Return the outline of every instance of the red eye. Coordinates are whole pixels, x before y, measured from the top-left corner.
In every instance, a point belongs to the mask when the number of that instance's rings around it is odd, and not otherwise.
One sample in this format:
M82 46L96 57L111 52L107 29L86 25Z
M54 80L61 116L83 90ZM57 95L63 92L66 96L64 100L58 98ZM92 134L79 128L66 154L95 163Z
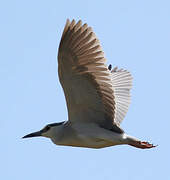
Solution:
M46 126L46 130L47 132L50 128L50 126Z
M44 129L43 131L45 132L49 130L50 128L50 126L48 124Z

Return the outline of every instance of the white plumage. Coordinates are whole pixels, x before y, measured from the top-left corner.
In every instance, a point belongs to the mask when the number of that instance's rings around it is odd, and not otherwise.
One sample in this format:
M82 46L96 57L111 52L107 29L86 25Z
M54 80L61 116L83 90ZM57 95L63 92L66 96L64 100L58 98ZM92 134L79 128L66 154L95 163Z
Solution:
M99 42L91 27L86 24L82 25L81 19L77 24L74 19L71 22L67 20L62 36L59 48L58 57L58 69L59 77L66 99L68 111L68 122L50 124L41 130L37 132L24 136L24 138L38 136L44 136L50 138L56 144L61 145L85 147L95 148L99 148L121 144L128 144L140 148L151 148L155 146L146 142L142 142L135 138L128 135L119 127L127 112L130 102L130 90L132 86L132 75L126 70L115 68L111 70L107 67L103 52Z

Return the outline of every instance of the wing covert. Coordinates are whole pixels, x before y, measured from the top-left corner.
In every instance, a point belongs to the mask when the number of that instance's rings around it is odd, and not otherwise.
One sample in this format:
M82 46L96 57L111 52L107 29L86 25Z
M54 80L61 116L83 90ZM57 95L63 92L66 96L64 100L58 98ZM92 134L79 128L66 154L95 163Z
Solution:
M116 126L119 125L123 118L122 113L125 109L119 107L120 99L116 93L121 93L115 88L120 88L116 78L115 77L117 76L116 71L109 71L105 63L106 59L104 58L104 54L101 48L99 41L90 27L86 24L82 25L82 21L75 22L75 19L71 22L67 20L62 36L59 48L58 57L58 68L59 78L65 94L67 104L69 120L73 122L76 121L83 121L90 122L92 121L106 128L110 129L114 127L118 128L118 131L122 131ZM119 114L119 110L121 110Z

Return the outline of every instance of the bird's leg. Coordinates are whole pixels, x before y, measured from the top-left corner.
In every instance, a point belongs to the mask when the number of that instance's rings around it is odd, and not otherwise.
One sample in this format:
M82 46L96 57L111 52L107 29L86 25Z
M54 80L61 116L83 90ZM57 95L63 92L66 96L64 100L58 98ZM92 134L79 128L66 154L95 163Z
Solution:
M148 143L150 142L141 141L138 139L137 139L134 137L128 135L124 136L126 137L125 140L127 144L133 146L137 148L146 149L157 147L155 145Z
M158 145L154 145L147 142L137 141L135 141L131 143L128 144L137 148L146 149L155 147Z

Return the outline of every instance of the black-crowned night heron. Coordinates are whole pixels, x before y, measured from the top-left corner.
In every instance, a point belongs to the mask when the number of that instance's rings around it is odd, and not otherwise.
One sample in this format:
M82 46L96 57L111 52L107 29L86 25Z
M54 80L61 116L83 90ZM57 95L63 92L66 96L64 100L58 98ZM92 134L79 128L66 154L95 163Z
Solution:
M126 144L142 149L155 147L154 145L139 140L126 134L120 127L120 124L124 118L130 102L130 90L132 86L132 76L128 71L116 68L112 69L110 64L108 68L105 63L106 62L99 41L90 27L86 24L82 25L81 20L76 23L74 19L71 22L67 20L62 36L59 48L58 57L58 68L59 78L65 94L68 111L68 121L61 122L59 123L49 124L39 131L24 136L23 138L42 136L50 138L55 144L60 145L94 148L101 148L115 145Z

